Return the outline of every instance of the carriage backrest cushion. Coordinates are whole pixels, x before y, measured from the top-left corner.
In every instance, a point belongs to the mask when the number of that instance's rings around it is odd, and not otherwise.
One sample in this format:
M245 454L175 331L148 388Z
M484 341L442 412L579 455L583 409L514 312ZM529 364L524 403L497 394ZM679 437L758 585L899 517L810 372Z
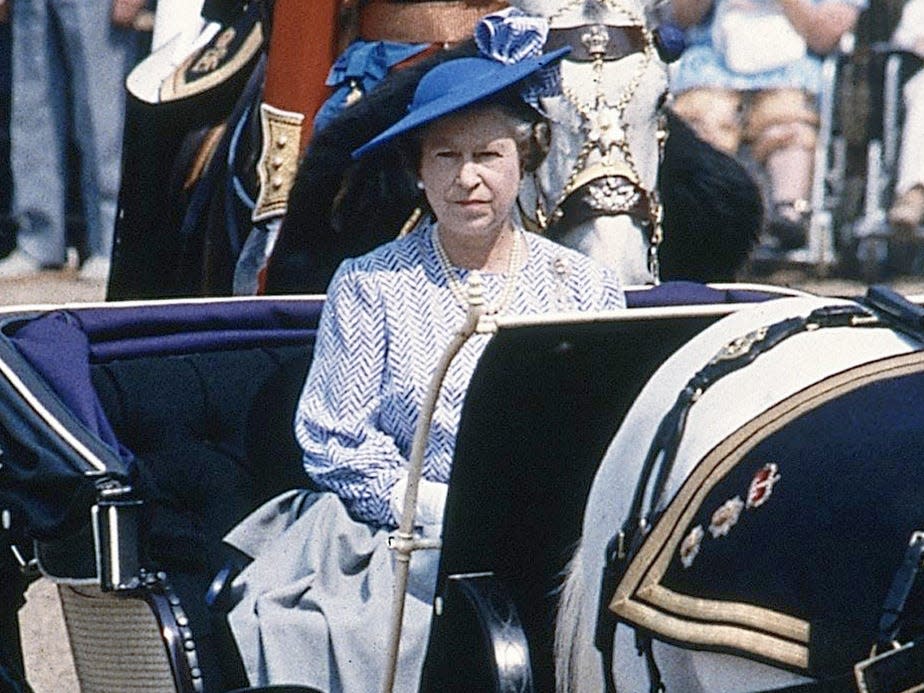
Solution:
M236 351L300 346L307 360L324 299L230 301L209 303L154 303L137 306L92 307L44 313L27 313L7 319L3 323L2 356L15 378L22 380L30 394L96 455L112 475L123 478L137 472L122 431L112 430L109 413L101 403L91 380L91 370L102 364L216 352L228 355ZM7 452L4 474L4 507L23 508L32 535L45 539L66 535L87 519L86 509L93 499L93 481L85 476L91 468L33 409L7 379L0 384L9 389L1 415ZM218 425L215 419L187 429L199 432ZM179 406L186 393L179 389L170 398ZM236 406L248 411L249 401L239 397ZM230 402L237 396L228 386L223 391ZM160 384L156 378L151 383L153 393ZM236 424L228 423L224 430L231 431ZM139 399L149 398L147 393L139 392ZM244 426L234 429L239 436Z
M679 280L666 282L645 289L630 289L626 291L626 302L628 308L639 308L693 305L742 303L762 302L785 294L776 292L769 287L765 289L729 286L723 287L712 286L696 282Z
M144 514L149 556L159 566L191 568L204 567L226 531L272 492L307 482L299 464L300 459L292 430L295 402L280 380L280 373L291 374L290 380L303 379L311 353L305 346L286 346L135 359L94 366L92 381L119 439L135 453L134 480L138 494L145 499ZM272 439L277 459L268 458L258 446L251 444L251 432L258 432L262 440Z

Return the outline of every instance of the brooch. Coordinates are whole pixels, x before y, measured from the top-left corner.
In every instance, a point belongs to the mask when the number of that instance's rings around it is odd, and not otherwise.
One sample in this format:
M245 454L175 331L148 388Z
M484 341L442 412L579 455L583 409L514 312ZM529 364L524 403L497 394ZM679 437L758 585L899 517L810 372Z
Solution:
M765 503L769 498L776 483L780 480L781 476L778 472L778 466L774 463L767 463L756 473L752 479L748 492L747 501L747 507L750 509L759 507Z
M741 513L745 505L738 495L728 500L713 513L709 527L709 531L712 537L716 538L727 535L730 530L738 521Z

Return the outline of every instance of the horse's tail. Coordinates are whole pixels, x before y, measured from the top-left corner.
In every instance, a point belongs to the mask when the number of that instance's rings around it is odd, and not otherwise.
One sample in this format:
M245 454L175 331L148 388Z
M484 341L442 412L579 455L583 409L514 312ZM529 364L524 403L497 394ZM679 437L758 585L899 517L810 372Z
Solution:
M556 688L557 693L584 693L602 690L599 663L593 643L593 623L586 623L583 601L587 596L581 551L579 546L566 569L566 577L560 596L555 631L554 645Z

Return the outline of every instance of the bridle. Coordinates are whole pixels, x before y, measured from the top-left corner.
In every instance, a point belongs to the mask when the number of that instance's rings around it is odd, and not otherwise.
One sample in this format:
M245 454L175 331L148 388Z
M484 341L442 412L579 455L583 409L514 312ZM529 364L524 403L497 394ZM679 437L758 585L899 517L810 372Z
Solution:
M567 218L569 226L599 216L627 215L649 227L648 269L656 282L659 274L658 249L663 237L663 211L657 191L643 186L628 140L625 113L656 53L655 40L643 17L617 0L596 0L602 4L618 9L627 15L632 23L628 25L589 24L564 28L551 27L547 43L547 50L570 44L572 51L567 60L592 63L594 91L591 101L584 102L571 88L563 85L562 96L579 117L584 140L560 195L544 210L542 200L547 199L536 179L537 201L536 220L540 230L553 237L562 234ZM603 83L605 63L619 60L639 52L643 58L631 80L626 84L615 101L610 100ZM663 116L659 119L658 134L659 161L663 154L667 133ZM547 18L550 26L567 11L586 0L573 0ZM599 153L599 159L589 163L594 152Z

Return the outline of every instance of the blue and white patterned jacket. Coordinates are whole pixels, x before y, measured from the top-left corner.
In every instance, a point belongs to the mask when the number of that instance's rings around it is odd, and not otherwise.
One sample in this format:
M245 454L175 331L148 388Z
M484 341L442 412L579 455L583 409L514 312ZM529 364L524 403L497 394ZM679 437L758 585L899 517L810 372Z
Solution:
M337 493L355 518L380 526L397 525L389 500L392 489L403 476L425 392L440 357L466 314L452 293L437 258L432 239L432 224L424 224L407 236L388 243L361 257L343 262L332 279L320 323L314 358L296 413L295 434L303 449L305 470L318 486ZM615 275L582 255L532 233L525 233L528 260L520 273L507 313L534 314L565 310L599 310L624 308L626 299ZM472 337L452 363L437 402L423 469L424 479L435 482L448 482L458 424L467 387L489 335ZM503 290L504 277L500 274L482 273L489 305ZM453 268L464 283L469 271Z

